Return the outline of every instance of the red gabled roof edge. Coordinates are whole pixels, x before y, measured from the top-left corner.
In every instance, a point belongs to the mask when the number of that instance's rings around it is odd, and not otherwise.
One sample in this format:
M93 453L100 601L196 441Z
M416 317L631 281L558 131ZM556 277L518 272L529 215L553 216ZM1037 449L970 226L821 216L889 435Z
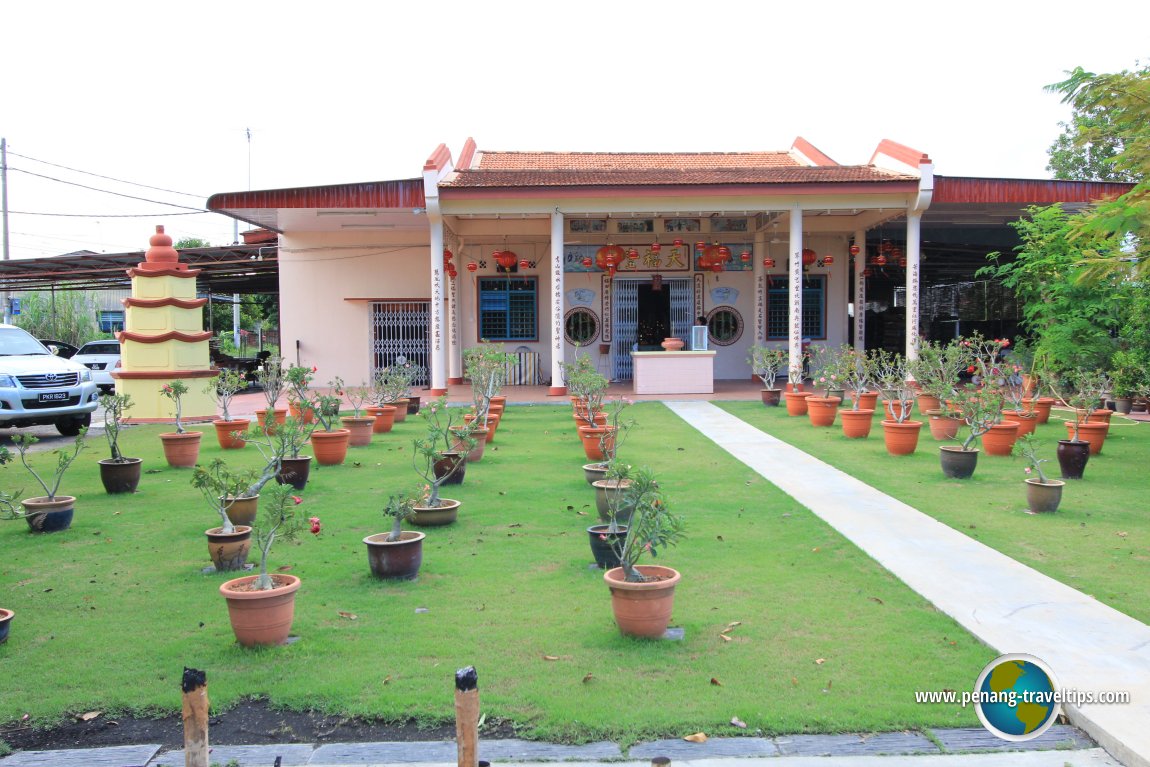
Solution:
M241 192L218 193L208 198L206 209L216 211L246 209L289 208L413 208L426 206L422 179L403 179L399 180Z
M881 154L885 154L911 167L916 168L923 164L930 164L931 160L927 154L889 139L883 139L879 144L868 163L873 165L877 156Z
M1040 179L1026 179L936 176L931 205L950 203L967 204L1024 204L1047 205L1057 203L1086 203L1115 198L1131 190L1134 185L1129 183Z
M791 149L799 152L819 166L827 165L836 166L839 164L812 144L800 136L793 141Z
M451 161L451 155L445 144L442 143L437 146L423 166L423 171L436 170L441 170L447 166Z
M461 151L457 168L460 169L469 169L473 160L477 149L477 145L475 141L472 137L468 137Z

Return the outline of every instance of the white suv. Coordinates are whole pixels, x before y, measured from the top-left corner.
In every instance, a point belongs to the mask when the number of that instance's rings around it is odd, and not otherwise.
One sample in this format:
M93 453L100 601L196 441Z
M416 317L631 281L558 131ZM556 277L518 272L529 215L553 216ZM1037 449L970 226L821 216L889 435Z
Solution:
M62 435L72 436L91 423L91 413L97 409L99 393L89 369L75 362L52 355L39 341L22 329L11 325L0 324L0 428L53 424Z

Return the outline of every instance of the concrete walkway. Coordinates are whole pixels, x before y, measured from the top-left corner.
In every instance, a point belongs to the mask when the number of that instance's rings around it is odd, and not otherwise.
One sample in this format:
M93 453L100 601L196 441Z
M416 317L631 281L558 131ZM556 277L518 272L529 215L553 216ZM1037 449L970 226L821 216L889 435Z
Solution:
M1117 611L998 552L740 420L708 402L667 402L667 406L700 432L808 508L912 588L992 648L1002 653L1030 653L1049 664L1062 688L1083 691L1129 691L1130 704L1063 706L1070 719L1127 766L1150 767L1150 628Z

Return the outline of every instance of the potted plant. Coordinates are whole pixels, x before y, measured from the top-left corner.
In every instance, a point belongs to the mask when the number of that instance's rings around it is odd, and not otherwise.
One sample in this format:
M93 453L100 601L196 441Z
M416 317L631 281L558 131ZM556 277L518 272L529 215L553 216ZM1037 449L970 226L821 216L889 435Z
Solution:
M1032 433L1020 436L1015 445L1016 452L1026 459L1027 465L1024 472L1029 476L1025 480L1029 512L1036 514L1056 511L1060 504L1065 481L1047 478L1040 465L1049 459L1040 459L1036 456L1039 444ZM1036 478L1028 475L1038 474Z
M289 484L297 490L305 489L309 477L312 455L301 455L303 447L310 439L317 426L315 422L307 423L289 415L272 436L273 451L280 456L280 467L276 475L277 484Z
M32 434L17 434L12 437L22 464L44 491L44 495L20 500L23 510L17 510L9 503L6 508L0 509L0 518L9 520L24 518L32 532L54 532L69 529L73 518L76 497L57 494L64 475L86 446L87 428L81 428L69 450L59 449L51 452L56 456L56 465L52 477L46 481L28 461L28 450L40 440ZM10 455L6 452L0 458L0 463L8 462Z
M376 419L373 428L373 433L385 433L392 430L397 415L398 407L396 403L403 397L408 388L406 376L399 367L391 366L378 370L372 380L370 395L372 406L367 408L367 413Z
M315 418L310 388L314 375L317 371L316 367L309 368L299 365L292 365L283 373L283 377L286 389L290 415L306 423L310 424Z
M220 447L224 449L239 449L244 447L245 443L243 436L251 422L250 419L234 418L230 411L231 402L236 394L247 387L247 380L236 370L222 370L216 378L210 380L204 391L215 399L217 406L221 412L221 418L213 421Z
M265 410L256 410L257 421L267 430L274 430L275 426L284 422L288 412L287 408L277 408L276 404L286 391L287 385L282 357L272 356L266 359L257 372L257 379L262 389L267 406Z
M871 381L871 371L865 352L848 348L843 351L842 381L845 391L850 393L852 404L850 409L841 410L843 435L848 438L868 438L872 426L874 412L873 403L878 393L868 391ZM865 406L869 399L871 407Z
M230 621L238 643L244 647L281 645L287 640L294 617L295 595L301 584L297 576L282 573L268 574L268 560L273 544L278 540L294 541L306 525L296 509L302 500L283 487L277 487L270 492L268 501L252 530L252 535L260 556L259 573L230 580L220 585L219 590L227 602ZM313 536L321 532L320 518L312 516L306 523Z
M401 397L407 399L407 415L419 414L421 399L420 395L414 394L412 388L417 380L426 375L426 369L421 365L409 361L401 355L397 359L397 363L401 366L407 385Z
M125 412L131 408L132 404L130 394L103 394L100 398L100 403L104 413L104 433L109 445L111 458L99 460L101 480L108 494L135 493L141 477L142 459L123 456L118 444Z
M845 345L839 348L820 346L814 347L811 354L812 366L812 383L815 388L822 390L823 396L812 395L807 397L808 417L812 426L821 427L832 427L845 391L843 379L843 372L846 365L846 355L852 353L851 348Z
M440 488L458 473L462 472L468 459L468 452L477 442L465 426L462 431L455 431L453 424L453 414L446 404L447 396L442 396L420 410L419 416L424 419L427 431L423 437L413 440L412 464L416 472L423 481L424 492L416 504L412 523L421 526L438 526L451 524L456 520L461 503L457 500L440 497Z
M788 380L789 388L784 394L787 410L789 416L801 416L807 414L806 398L812 393L801 390L805 376L804 367L808 358L806 351L804 350L797 365L789 366L788 371Z
M346 458L349 443L350 431L344 428L335 428L341 404L342 381L338 378L328 383L328 393L310 396L305 389L296 389L296 399L305 410L312 413L319 426L310 436L316 462L325 466L342 464ZM288 370L289 382L297 367Z
M914 398L914 390L908 379L907 362L901 355L881 349L874 349L869 352L869 359L874 376L883 397L887 418L882 421L886 450L893 455L909 455L916 450L922 422L910 420Z
M631 514L633 510L628 492L632 484L633 474L631 466L614 459L606 464L606 472L603 478L592 483L596 490L596 503L600 522L587 528L592 555L598 567L605 570L621 566L617 549L626 535Z
M672 613L675 586L680 580L679 572L669 567L637 564L645 553L655 558L661 550L674 545L684 536L684 525L682 516L671 513L668 503L650 469L642 468L635 472L623 503L631 509L626 537L617 537L613 543L621 566L606 571L603 575L611 593L613 609L617 625L623 635L647 638L657 638L664 635Z
M1073 417L1066 422L1069 439L1059 440L1056 455L1060 466L1062 479L1082 479L1089 456L1096 453L1090 439L1098 440L1098 433L1108 428L1108 424L1090 424L1088 420L1093 411L1099 405L1098 391L1103 386L1104 376L1095 371L1074 371L1060 378L1048 373L1043 375L1055 397L1071 409Z
M506 379L507 366L513 358L511 354L504 352L501 345L482 340L477 346L466 349L463 353L465 372L471 383L475 420L478 424L477 433L481 434L480 430L486 428L490 430L482 436L489 442L493 436L496 425L491 423L490 407L491 399L499 394Z
M606 427L600 437L598 449L603 458L583 465L584 476L588 483L594 486L597 481L604 480L611 463L617 460L618 449L635 423L634 419L624 418L623 413L634 402L628 398L620 397L609 402L604 408L603 415L605 420L604 427Z
M216 458L206 467L196 466L191 479L191 485L199 490L208 506L219 517L220 525L205 530L210 558L215 570L220 572L240 570L244 568L251 544L251 526L244 524L236 524L229 513L233 505L249 485L251 478L249 473L234 472L221 460Z
M925 341L920 344L917 358L908 362L908 370L918 386L917 404L921 414L928 417L935 411L945 414L951 412L943 406L952 396L959 386L962 372L970 365L970 354L967 347L963 346L958 338L945 343Z
M367 548L369 567L373 576L383 579L413 580L417 577L422 561L422 543L426 535L418 531L402 531L402 523L414 517L416 504L420 502L422 494L417 492L405 492L390 495L382 511L385 518L391 521L391 532L370 535L362 539Z
M586 426L591 427L605 425L605 417L602 412L602 402L610 382L596 370L594 363L588 355L580 353L577 346L574 363L561 363L565 384L572 402L573 418L578 427Z
M761 391L761 398L764 406L778 406L781 398L782 390L775 387L777 378L788 362L788 354L786 350L780 347L769 347L760 342L756 342L750 349L747 362L751 367L753 373L760 378L764 387Z
M940 463L944 475L950 478L963 479L969 478L975 472L979 450L973 447L974 441L985 434L1001 417L1000 413L1002 400L999 390L992 388L965 387L952 392L948 400L950 405L966 425L968 429L967 435L959 446L947 445L940 446Z
M349 446L370 446L375 421L375 417L361 415L370 397L370 388L365 384L352 387L342 387L342 380L336 378L337 393L341 393L347 400L353 411L352 416L342 416L340 420L343 425L349 432Z
M1110 376L1111 391L1115 405L1115 412L1122 414L1128 414L1132 411L1134 398L1142 388L1146 373L1141 355L1133 350L1129 349L1121 349L1116 351L1112 359L1112 368Z
M176 379L163 386L160 391L161 395L172 401L174 409L174 423L176 431L160 434L166 460L169 466L180 468L194 467L197 463L200 447L202 432L185 430L182 421L182 396L189 392L186 383L180 379Z

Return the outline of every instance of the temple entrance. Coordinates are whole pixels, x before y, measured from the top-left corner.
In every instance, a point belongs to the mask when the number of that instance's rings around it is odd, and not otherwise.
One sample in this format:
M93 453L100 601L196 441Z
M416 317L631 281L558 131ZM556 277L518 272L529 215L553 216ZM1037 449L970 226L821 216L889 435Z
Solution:
M664 278L660 290L654 290L650 279L617 278L613 283L611 312L614 336L611 346L611 380L627 381L632 379L632 361L630 355L631 350L659 350L664 337L675 336L689 341L692 322L693 291L691 278Z

